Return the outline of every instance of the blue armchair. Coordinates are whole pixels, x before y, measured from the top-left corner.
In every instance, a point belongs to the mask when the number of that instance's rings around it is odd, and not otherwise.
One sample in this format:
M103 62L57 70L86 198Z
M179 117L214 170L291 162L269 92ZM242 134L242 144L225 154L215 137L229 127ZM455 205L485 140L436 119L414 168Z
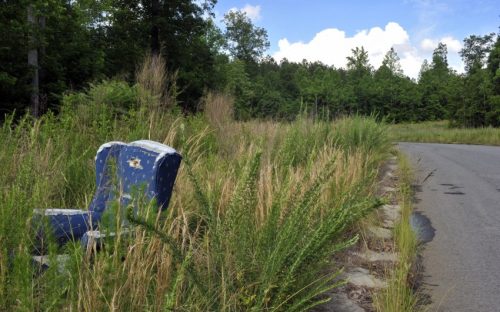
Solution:
M90 237L100 237L98 229L102 215L113 203L119 201L124 208L128 205L137 191L142 192L146 200L154 200L160 210L167 208L182 157L176 150L168 146L150 140L140 140L129 143L117 142L110 142L102 145L95 156L96 170L96 191L88 210L68 209L36 209L34 217L45 216L46 224L49 224L55 239L61 245L70 240L77 240L82 239L82 243L86 245ZM46 233L44 226L37 230L37 242L42 241Z

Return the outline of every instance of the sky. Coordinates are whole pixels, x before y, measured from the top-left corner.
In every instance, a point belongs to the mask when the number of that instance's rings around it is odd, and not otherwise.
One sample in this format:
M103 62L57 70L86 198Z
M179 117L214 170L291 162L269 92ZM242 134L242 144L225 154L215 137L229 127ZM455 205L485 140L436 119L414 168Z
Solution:
M401 1L313 0L304 1L292 0L218 0L215 9L216 18L220 23L224 14L231 10L240 10L246 12L255 25L267 29L271 48L266 52L278 61L285 58L291 61L301 62L304 58L310 61L319 61L337 67L345 67L347 57L355 47L362 46L368 51L371 64L378 69L386 52L393 46L399 56L404 73L413 78L417 78L423 59L431 59L433 51L441 41L447 45L449 65L459 72L464 72L463 65L459 55L463 39L473 34L482 35L493 32L498 32L500 24L500 0L479 0L475 1L455 0L405 0Z

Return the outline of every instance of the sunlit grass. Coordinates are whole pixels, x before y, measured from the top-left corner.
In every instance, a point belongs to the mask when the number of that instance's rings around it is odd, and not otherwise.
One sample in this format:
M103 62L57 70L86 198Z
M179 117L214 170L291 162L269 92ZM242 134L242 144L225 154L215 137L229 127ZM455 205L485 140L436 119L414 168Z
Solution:
M399 164L398 175L399 179L398 194L398 203L401 207L401 219L394 229L394 241L399 257L394 269L388 273L389 282L387 287L375 296L374 305L377 311L384 312L408 312L417 310L416 304L418 295L413 288L410 279L413 273L413 267L415 263L417 254L417 240L414 232L410 224L410 218L412 211L412 192L411 188L412 178L411 168L407 159L401 154L399 154Z
M437 122L427 122L408 124L401 124L391 125L389 128L389 133L391 140L402 142L415 142L438 143L474 144L487 145L500 145L500 128L494 128L490 127L482 128L450 128L447 121L441 121Z
M318 295L336 286L335 273L324 274L332 267L331 256L357 240L347 231L379 202L372 196L380 163L389 148L385 127L371 118L353 117L331 122L315 122L304 117L288 124L266 121L235 122L231 117L230 98L220 95L207 96L208 105L206 115L186 116L166 109L167 93L158 94L159 83L151 83L156 94L147 94L148 88L130 87L120 81L109 81L91 86L89 92L66 95L61 113L57 116L49 114L36 121L28 117L15 122L9 118L0 128L0 161L3 165L0 183L0 308L7 310L146 311L297 311L306 310L321 302ZM159 216L143 202L130 239L119 234L104 251L83 250L78 243L67 245L63 250L49 249L53 262L57 253L64 253L70 256L64 271L54 265L40 275L31 263L32 237L30 219L34 208L88 208L94 189L94 154L101 143L114 140L131 141L139 139L150 139L176 147L184 157L168 210ZM225 107L223 112L209 110ZM125 110L120 103L129 103Z

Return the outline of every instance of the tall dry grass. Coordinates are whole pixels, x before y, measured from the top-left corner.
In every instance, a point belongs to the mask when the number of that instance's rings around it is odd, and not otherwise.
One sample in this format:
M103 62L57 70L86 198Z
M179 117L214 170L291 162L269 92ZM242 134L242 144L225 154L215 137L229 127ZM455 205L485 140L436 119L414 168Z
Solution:
M157 108L164 99L163 85L164 78L150 59L141 72L138 85L126 88L124 84L114 81L93 85L87 92L67 95L60 116L48 115L35 122L27 117L15 123L11 118L1 126L0 141L6 147L0 151L0 161L6 165L0 179L0 305L4 310L167 311L215 311L254 310L293 311L306 310L321 302L318 295L336 285L334 273L325 273L332 255L357 239L346 235L348 229L379 202L371 196L379 161L389 146L382 126L371 119L358 117L330 123L301 118L291 123L282 123L254 121L236 122L231 118L231 99L223 95L209 94L205 100L205 115L187 117ZM113 226L119 234L108 241L103 251L83 250L78 243L68 244L62 251L51 245L49 255L54 264L59 253L70 255L64 270L54 265L40 275L30 261L31 238L29 221L33 208L64 207L87 207L93 192L94 153L101 143L112 140L132 141L147 138L168 144L180 150L184 158L167 212L159 214L138 197L139 215L131 218L133 234L124 235L120 230L126 207L113 206ZM120 109L116 101L136 103L126 110Z
M137 85L139 92L139 96L138 98L140 106L150 111L159 109L166 110L173 108L176 103L177 92L178 92L176 84L177 76L177 72L170 72L167 68L166 62L160 55L147 55L141 66L137 68L136 75Z
M212 125L213 128L223 130L225 126L234 121L234 98L228 94L208 92L203 99L203 103L204 113L207 118L208 122Z
M420 310L417 305L419 293L415 293L412 277L414 277L414 268L416 261L418 244L416 236L410 224L410 218L412 211L412 204L413 196L411 187L413 176L410 163L407 158L400 154L399 157L399 169L398 176L400 180L398 188L398 202L401 207L401 219L394 229L395 243L399 256L399 260L394 270L389 275L389 280L388 287L377 294L374 301L374 306L377 311L392 312L401 311L408 312Z

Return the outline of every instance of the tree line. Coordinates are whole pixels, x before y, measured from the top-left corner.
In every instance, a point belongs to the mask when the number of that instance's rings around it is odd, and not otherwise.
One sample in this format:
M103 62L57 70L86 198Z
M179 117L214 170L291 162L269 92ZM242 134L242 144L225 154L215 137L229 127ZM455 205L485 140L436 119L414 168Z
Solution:
M500 38L499 34L472 35L465 39L460 54L465 64L465 74L460 74L450 68L447 59L447 46L441 42L433 52L432 59L423 63L417 80L404 75L395 49L388 50L380 67L375 69L370 64L367 51L362 47L355 48L347 59L347 68L337 68L317 62L294 63L285 59L279 62L264 54L269 45L266 29L255 26L243 12L231 11L224 16L222 28L217 26L213 10L216 0L195 1L177 0L0 0L0 113L21 112L29 108L35 116L49 110L57 111L61 97L65 92L82 89L94 82L118 77L133 83L137 66L148 55L160 55L166 59L168 70L175 78L175 90L179 106L186 112L194 112L200 109L200 99L209 90L231 93L235 99L235 117L240 119L263 118L290 120L305 112L315 118L332 118L348 114L374 114L389 121L399 122L449 119L456 126L500 126Z

